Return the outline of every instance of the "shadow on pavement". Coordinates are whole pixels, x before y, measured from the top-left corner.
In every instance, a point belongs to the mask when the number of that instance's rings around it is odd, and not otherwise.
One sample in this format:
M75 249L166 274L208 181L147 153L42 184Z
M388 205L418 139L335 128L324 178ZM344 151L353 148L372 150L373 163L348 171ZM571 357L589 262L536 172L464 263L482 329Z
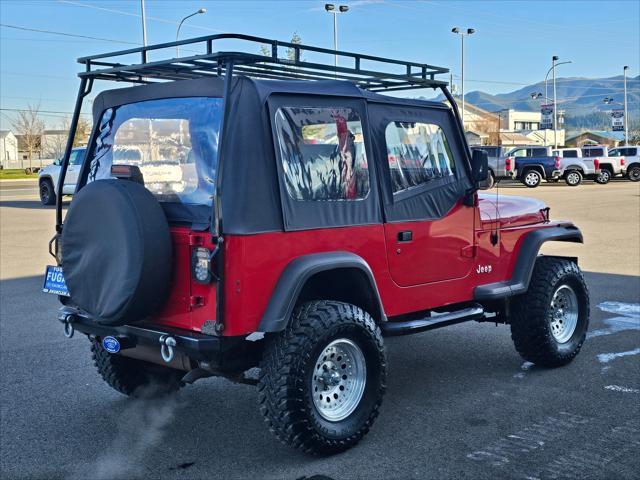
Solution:
M0 200L0 207L12 208L27 209L44 209L55 210L55 205L51 205L47 206L43 205L40 201L36 200ZM66 201L63 201L63 206L67 206L70 204L70 200Z

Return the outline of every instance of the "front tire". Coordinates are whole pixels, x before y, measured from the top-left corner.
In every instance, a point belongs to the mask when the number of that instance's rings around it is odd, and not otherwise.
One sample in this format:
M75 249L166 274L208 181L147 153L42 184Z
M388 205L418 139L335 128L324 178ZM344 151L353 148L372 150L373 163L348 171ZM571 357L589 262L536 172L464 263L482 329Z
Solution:
M514 300L511 318L511 333L516 349L525 360L544 367L558 367L569 363L578 354L586 337L589 321L589 293L581 271L575 262L561 258L540 256L537 260L527 292Z
M52 183L50 179L45 179L40 182L39 187L39 191L41 203L46 206L56 204L56 196L54 188Z
M95 366L105 382L115 390L125 395L140 398L156 397L173 393L179 390L182 386L181 378L184 376L184 372L116 354L112 354L104 350L98 340L91 340L91 351Z
M386 386L386 357L381 333L371 316L356 306L336 301L313 301L297 307L287 329L268 340L265 348L258 387L261 411L270 430L284 443L308 453L321 454L333 454L346 450L358 443L369 430L378 414Z
M572 170L568 172L567 172L565 176L565 180L566 184L572 187L578 186L582 183L583 177L582 173L578 170Z
M535 170L529 170L525 171L521 180L524 185L529 188L534 188L538 186L541 182L542 178L541 174Z

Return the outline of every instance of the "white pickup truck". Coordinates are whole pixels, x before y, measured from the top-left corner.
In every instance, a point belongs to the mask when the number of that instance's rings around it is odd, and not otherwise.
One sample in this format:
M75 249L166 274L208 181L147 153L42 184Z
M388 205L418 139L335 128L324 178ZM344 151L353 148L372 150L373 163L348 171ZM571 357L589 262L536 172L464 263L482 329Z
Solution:
M594 158L584 158L582 149L578 148L564 148L553 150L552 154L560 158L560 168L562 172L562 176L568 186L577 186L581 184L584 178L597 180L600 174L599 165L599 161Z
M61 159L58 159L51 164L43 168L39 172L39 192L42 205L54 205L58 194L57 187L61 164ZM79 147L72 150L69 161L69 164L65 178L65 183L62 193L64 195L72 195L75 191L79 171L85 155L86 147Z
M640 181L640 146L634 145L636 146L625 146L614 148L609 150L608 154L610 158L622 157L622 161L626 167L626 174L628 179L634 182Z
M583 159L587 158L597 160L600 168L600 174L594 179L601 184L606 184L614 177L619 175L624 176L626 173L625 157L619 156L611 157L606 146L583 146L582 151Z

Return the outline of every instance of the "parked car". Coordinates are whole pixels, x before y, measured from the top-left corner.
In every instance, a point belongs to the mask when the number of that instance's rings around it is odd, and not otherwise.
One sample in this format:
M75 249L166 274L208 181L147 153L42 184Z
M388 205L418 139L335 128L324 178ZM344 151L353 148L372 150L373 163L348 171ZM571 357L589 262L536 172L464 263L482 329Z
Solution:
M387 384L387 363L383 336L408 335L470 320L509 324L516 349L527 361L549 368L571 363L585 341L589 320L589 293L575 257L537 256L546 241L582 242L582 232L569 221L553 221L542 201L513 196L499 200L477 192L489 169L486 152L470 153L455 102L444 82L436 79L448 69L340 51L356 64L339 70L353 81L325 80L336 72L333 62L308 64L298 54L330 53L327 49L242 35L220 34L180 42L185 47L201 51L197 62L155 56L152 63L144 63L149 46L83 58L80 98L88 94L94 81L139 82L143 85L102 91L93 102L96 121L82 175L64 221L60 194L56 204L56 236L51 244L57 265L47 267L44 291L58 295L62 305L57 316L69 338L77 331L87 335L95 365L106 383L124 395L168 394L203 377L221 376L237 382L256 384L260 408L271 431L283 442L308 453L333 454L355 446L370 429L378 415ZM179 155L191 147L196 183L145 181L147 167ZM392 88L440 88L450 104L377 94ZM145 164L117 163L114 148L135 145L144 150ZM223 39L235 39L234 52L211 49ZM211 416L207 404L195 407L202 423ZM284 47L296 50L294 60L276 57ZM272 56L251 54L261 45L266 45ZM361 60L376 60L362 76ZM318 81L291 81L291 71L301 78ZM142 63L124 64L127 58L142 58ZM78 101L73 120L79 118L82 101ZM63 160L60 175L64 178L68 159ZM258 378L245 373L259 367Z
M561 157L560 164L560 168L562 172L562 178L564 178L567 185L572 186L576 186L580 185L585 177L591 179L596 179L599 173L599 162L594 159L583 159L582 153L582 149L578 148L560 148L552 151L553 155Z
M630 180L635 182L640 181L640 146L625 146L611 149L607 152L610 158L614 158L623 157L622 161L624 166L626 164L626 175Z
M519 181L529 188L535 188L541 183L543 179L547 181L556 181L562 177L561 160L558 156L510 156L505 159L506 167L512 178Z
M505 169L505 159L510 148L511 147L499 146L473 146L471 150L480 150L487 153L490 173L487 182L487 188L492 188L496 181L497 180L511 177Z
M58 189L58 180L61 168L62 159L57 159L51 164L39 170L39 190L40 200L43 205L52 205L56 203L56 199L59 194ZM75 190L78 178L78 173L84 159L86 147L79 147L73 149L70 156L64 185L62 195L72 195Z
M620 156L609 157L607 146L586 146L582 148L582 157L584 163L593 162L596 169L600 170L592 177L596 182L602 184L606 184L614 177L618 175L626 175L626 170L625 159Z

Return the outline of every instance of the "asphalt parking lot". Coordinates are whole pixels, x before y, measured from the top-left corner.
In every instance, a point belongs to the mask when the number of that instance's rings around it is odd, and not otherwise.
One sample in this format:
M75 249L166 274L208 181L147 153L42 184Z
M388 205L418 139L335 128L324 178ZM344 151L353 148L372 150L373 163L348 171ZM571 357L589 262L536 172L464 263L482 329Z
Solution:
M523 362L514 349L508 327L489 324L467 323L417 335L387 339L390 369L387 392L381 414L370 434L355 449L330 458L304 456L278 443L266 429L258 412L255 388L210 378L183 390L174 398L155 401L129 400L110 389L97 374L91 362L87 340L81 334L68 341L55 317L57 298L40 292L44 266L51 262L46 245L53 233L54 209L39 206L35 184L0 182L0 413L0 473L2 478L152 478L297 479L321 474L334 479L474 478L553 479L557 478L624 479L638 478L640 459L640 183L617 181L605 186L590 183L574 188L559 184L545 184L534 190L512 184L500 184L499 195L528 195L545 200L551 208L551 219L572 219L584 232L585 245L561 244L545 247L545 253L578 255L591 292L590 335L576 361L563 368L547 371Z

